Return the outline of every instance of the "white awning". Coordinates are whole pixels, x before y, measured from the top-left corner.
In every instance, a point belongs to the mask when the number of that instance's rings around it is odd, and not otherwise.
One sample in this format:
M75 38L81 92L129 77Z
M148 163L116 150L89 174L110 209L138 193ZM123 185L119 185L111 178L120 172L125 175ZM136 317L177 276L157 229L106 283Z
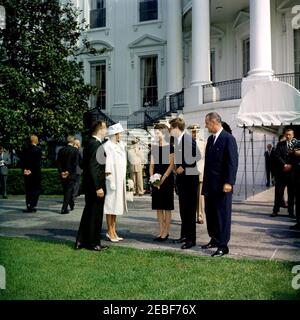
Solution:
M256 131L262 131L266 133L278 134L281 128L288 125L300 125L300 93L292 86L286 83L279 81L268 81L264 82L258 81L246 94L243 98L237 116L237 123L239 127L251 127Z

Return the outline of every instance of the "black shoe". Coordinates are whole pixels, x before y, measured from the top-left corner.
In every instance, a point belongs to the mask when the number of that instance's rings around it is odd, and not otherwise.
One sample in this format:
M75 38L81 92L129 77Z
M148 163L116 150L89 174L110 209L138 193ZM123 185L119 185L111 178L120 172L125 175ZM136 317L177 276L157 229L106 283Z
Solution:
M274 212L269 216L272 217L277 217L278 215L279 214Z
M290 226L290 228L288 229L296 231L300 231L300 223L298 223L292 226Z
M270 185L271 184L266 184L266 188L267 186L269 189Z
M162 242L167 241L169 237L169 233L167 236L163 238L161 236L160 239L157 241Z
M183 237L184 238L175 239L174 238L173 243L177 244L180 243L185 243L187 239Z
M72 205L70 205L70 211L73 211L74 209L74 204Z
M184 249L189 249L196 245L195 242L187 242L182 245L181 249L186 250Z
M157 241L155 242L160 241L161 241L162 237L161 239L161 236L158 236L154 238L153 241Z
M201 249L206 249L217 248L218 247L216 243L215 245L215 243L211 241L206 245L201 246Z
M221 257L229 253L229 249L227 248L218 248L216 252L215 252L210 256L215 257Z
M65 211L61 211L61 214L69 214L71 212L68 210L63 210Z

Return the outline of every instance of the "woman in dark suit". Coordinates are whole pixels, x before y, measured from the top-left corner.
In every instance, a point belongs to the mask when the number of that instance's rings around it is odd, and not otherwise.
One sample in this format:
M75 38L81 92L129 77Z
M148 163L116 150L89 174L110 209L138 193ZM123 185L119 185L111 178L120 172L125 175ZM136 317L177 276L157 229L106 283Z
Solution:
M164 124L158 124L154 127L157 143L152 146L151 150L150 177L156 174L161 174L161 179L158 185L152 186L152 209L157 211L157 216L159 224L159 235L153 240L158 242L166 241L169 236L169 230L171 219L171 211L174 210L174 179L173 175L174 163L174 148L170 143L170 139L168 127Z

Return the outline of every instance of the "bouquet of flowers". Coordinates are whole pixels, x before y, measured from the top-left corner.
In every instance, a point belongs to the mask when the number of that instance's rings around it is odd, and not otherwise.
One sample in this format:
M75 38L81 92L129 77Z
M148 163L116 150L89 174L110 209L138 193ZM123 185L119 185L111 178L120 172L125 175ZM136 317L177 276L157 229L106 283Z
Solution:
M133 180L129 179L128 178L126 185L126 200L129 201L133 202L133 196L134 184Z
M156 173L150 177L150 183L153 185L151 186L158 187L159 189L161 179L161 175L157 173Z

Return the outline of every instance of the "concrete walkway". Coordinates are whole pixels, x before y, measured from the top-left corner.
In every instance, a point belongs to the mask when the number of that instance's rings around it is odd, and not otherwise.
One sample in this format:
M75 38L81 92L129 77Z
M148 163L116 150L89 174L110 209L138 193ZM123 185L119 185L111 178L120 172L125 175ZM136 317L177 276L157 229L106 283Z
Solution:
M300 261L300 232L290 231L288 227L296 222L287 216L286 209L282 209L282 215L275 218L269 217L272 207L274 192L273 188L258 194L246 201L235 201L233 206L232 235L230 243L230 257L244 257L277 260ZM84 198L80 196L75 210L68 215L60 215L61 199L41 197L39 204L39 209L37 213L23 213L25 202L23 197L17 196L12 196L7 200L0 200L0 236L23 237L36 239L67 240L75 241L75 239L84 204ZM157 233L156 213L151 210L151 196L136 197L133 203L129 203L129 212L118 219L118 226L119 234L124 237L125 241L109 245L113 246L118 245L144 249L174 250L182 252L178 246L169 241L162 244L155 243L152 239ZM209 255L214 251L210 250L202 251L199 246L209 241L205 225L197 225L197 246L189 250L183 251L188 254ZM180 219L178 209L178 201L176 200L176 205L172 220L170 239L179 237ZM105 228L102 233L105 235ZM104 229L106 224L104 220Z

